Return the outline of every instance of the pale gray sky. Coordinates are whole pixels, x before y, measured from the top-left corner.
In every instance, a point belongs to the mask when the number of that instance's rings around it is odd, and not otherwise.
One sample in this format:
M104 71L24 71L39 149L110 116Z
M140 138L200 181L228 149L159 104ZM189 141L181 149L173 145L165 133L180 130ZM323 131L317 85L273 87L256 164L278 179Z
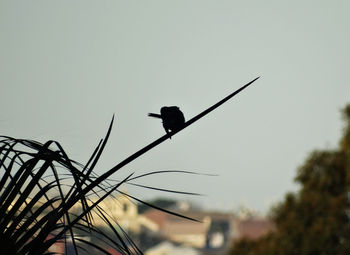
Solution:
M265 212L273 202L281 200L286 192L297 188L293 182L297 167L301 165L309 152L317 148L332 148L336 146L342 130L340 111L350 100L349 68L350 64L350 1L207 1L203 0L149 1L30 1L0 0L0 76L1 92L0 133L14 137L35 139L43 142L49 139L58 140L72 157L82 162L86 161L99 141L105 134L113 114L116 118L112 134L97 171L103 172L138 149L162 135L164 131L159 121L147 117L147 112L157 112L163 105L179 105L187 120L257 76L262 76L257 82L236 97L193 125L140 158L120 172L118 176L124 176L131 171L139 173L153 170L176 169L218 174L219 177L171 175L144 179L142 183L163 187L202 193L207 196L191 198L208 208L231 209L241 204ZM155 192L129 189L143 199L159 195Z

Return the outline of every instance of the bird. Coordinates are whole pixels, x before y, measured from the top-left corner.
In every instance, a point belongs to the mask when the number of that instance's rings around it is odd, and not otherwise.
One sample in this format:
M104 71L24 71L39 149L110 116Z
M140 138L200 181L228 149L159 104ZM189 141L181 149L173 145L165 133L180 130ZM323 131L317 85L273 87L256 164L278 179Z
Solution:
M171 131L175 131L179 129L184 125L185 121L184 115L179 108L180 107L174 106L165 106L160 109L160 114L153 113L149 113L148 116L162 119L163 126L167 134Z

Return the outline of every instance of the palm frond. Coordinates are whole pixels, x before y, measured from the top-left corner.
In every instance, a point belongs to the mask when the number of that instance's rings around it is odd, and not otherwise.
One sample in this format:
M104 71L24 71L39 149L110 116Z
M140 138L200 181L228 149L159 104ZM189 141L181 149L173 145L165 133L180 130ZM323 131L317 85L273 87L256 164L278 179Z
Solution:
M190 220L197 220L153 205L120 190L121 185L129 184L144 188L165 192L189 195L200 195L195 193L165 189L132 182L139 179L157 174L172 173L198 174L190 171L172 170L155 171L135 176L131 173L125 178L119 181L112 181L112 175L128 164L164 141L195 122L224 103L254 82L258 77L188 121L180 128L170 132L137 151L101 175L97 175L94 170L103 152L111 132L114 120L114 115L105 137L99 143L85 165L70 159L59 142L53 141L42 143L28 139L18 139L6 136L0 136L0 245L2 254L13 254L30 255L55 254L48 249L55 244L66 244L71 240L74 251L78 254L82 251L88 251L90 246L105 254L110 254L107 248L81 238L75 233L97 234L104 240L106 245L122 254L143 254L117 221L112 221L104 210L99 205L103 200L117 192L130 199L170 214ZM111 233L108 233L93 225L94 217L98 217L104 221ZM78 213L74 212L74 208L81 208Z

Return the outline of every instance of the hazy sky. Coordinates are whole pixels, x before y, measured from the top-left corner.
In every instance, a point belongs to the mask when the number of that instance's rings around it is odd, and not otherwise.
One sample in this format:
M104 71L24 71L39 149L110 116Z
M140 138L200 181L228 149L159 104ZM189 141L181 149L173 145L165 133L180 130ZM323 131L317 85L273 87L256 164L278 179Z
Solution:
M350 100L350 28L350 1L207 1L203 0L145 1L28 1L0 0L0 78L1 90L0 133L14 137L35 139L44 142L50 139L59 141L72 158L85 163L98 142L105 134L113 114L116 118L111 137L96 172L102 173L132 153L164 134L160 121L147 117L147 112L156 112L164 105L179 105L187 120L256 77L262 76L256 83L210 114L140 158L115 175L118 179L133 171L140 173L155 170L178 169L218 174L218 177L175 175L165 175L143 179L142 184L202 193L207 196L189 198L209 208L228 210L243 205L265 212L273 202L282 200L286 192L298 189L293 180L297 170L312 149L336 148L343 127L340 111ZM145 198L162 195L157 192L128 188L129 192Z

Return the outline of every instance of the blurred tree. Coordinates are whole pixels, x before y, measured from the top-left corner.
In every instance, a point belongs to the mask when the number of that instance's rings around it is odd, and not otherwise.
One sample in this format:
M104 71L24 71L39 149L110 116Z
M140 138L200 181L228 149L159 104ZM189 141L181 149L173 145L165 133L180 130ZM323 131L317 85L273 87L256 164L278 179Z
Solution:
M315 151L311 153L305 162L299 169L295 181L301 185L301 190L297 193L290 193L286 195L285 200L273 209L270 216L275 224L275 231L257 240L238 240L230 251L230 255L249 255L253 254L260 255L270 254L283 255L296 254L300 255L333 254L343 255L350 254L350 148L350 104L344 110L344 117L346 124L339 148L335 150L320 151Z

